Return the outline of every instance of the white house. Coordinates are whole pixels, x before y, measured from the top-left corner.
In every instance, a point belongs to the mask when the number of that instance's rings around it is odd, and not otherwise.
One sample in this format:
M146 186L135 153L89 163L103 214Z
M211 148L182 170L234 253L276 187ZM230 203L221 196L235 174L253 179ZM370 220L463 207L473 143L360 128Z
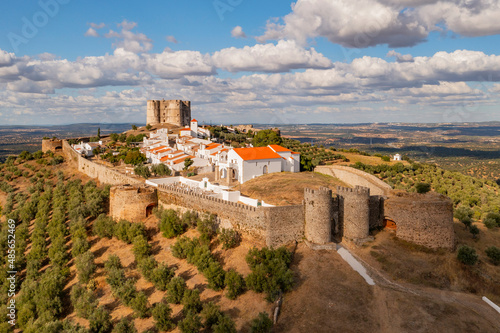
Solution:
M402 156L400 154L396 154L393 156L393 160L396 161L402 161Z
M198 125L198 121L196 119L192 119L190 123L190 127L188 127L181 129L179 134L181 137L184 136L191 136L195 138L210 138L210 131L207 129L203 127L199 127Z
M100 142L86 142L88 143L81 142L78 144L74 144L73 147L78 153L83 154L88 157L90 157L94 155L93 153L93 149L100 147L102 145L102 141L98 141Z
M223 178L225 175L224 171L229 167L237 170L236 176L239 182L243 183L251 179L265 174L285 171L292 172L300 172L300 154L285 148L278 145L270 145L266 147L236 148L228 151L227 163L219 163L219 168Z

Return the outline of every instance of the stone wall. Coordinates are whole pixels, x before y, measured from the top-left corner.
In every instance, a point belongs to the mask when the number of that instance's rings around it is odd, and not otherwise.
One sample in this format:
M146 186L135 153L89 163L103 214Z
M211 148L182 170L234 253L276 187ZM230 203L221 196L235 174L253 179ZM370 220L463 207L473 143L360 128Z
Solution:
M99 180L100 182L112 185L133 184L142 184L142 181L126 175L109 168L104 165L98 164L81 156L70 146L65 139L63 142L63 151L68 161L81 172L92 178Z
M317 244L325 244L331 242L332 236L333 207L332 192L329 188L321 188L318 190L313 190L306 188L304 191L304 207L305 219L307 222L305 225L305 236L308 241Z
M372 195L389 195L392 189L391 186L374 176L363 171L353 168L345 166L331 165L333 166L317 166L314 171L317 172L333 176L339 179L345 183L353 187L357 185L367 187L369 188Z
M115 186L110 189L110 214L113 219L118 220L124 219L133 222L139 222L147 217L152 213L152 209L158 205L158 200L157 189L145 186L139 186L123 185L121 186Z
M63 142L62 140L54 139L45 139L43 140L42 141L42 151L45 152L50 151L54 152L58 152L62 151Z
M217 215L220 220L226 225L229 224L235 229L251 236L266 241L267 246L280 246L294 241L299 240L303 237L304 224L303 215L303 206L261 207L253 207L246 205L227 201L210 196L198 193L192 190L181 189L174 186L160 185L158 194L159 202L162 206L167 207L172 205L185 207L200 212L204 212Z
M190 101L172 100L147 100L147 124L154 125L158 124L165 123L173 124L179 126L190 126L191 118L191 112Z
M431 248L442 248L453 249L455 246L455 236L453 226L453 208L452 201L447 197L436 193L416 194L398 192L386 200L384 204L384 213L385 217L395 222L397 227L396 232L396 236L401 239Z
M266 230L266 244L275 248L296 241L300 241L304 236L304 227L305 223L304 218L304 209L303 205L296 205L292 206L268 207L259 207L264 213L264 218L267 223Z

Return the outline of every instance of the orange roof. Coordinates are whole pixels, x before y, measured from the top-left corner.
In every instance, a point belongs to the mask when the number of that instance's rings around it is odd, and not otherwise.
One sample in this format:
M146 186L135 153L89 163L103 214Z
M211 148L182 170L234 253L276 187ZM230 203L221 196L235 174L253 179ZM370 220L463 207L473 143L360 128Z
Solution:
M192 120L190 121L192 122L199 122L195 119L194 119Z
M168 156L164 156L166 157L163 157L159 160L162 162L164 162L168 160L169 159Z
M180 130L181 131L191 130L191 128L189 127L187 127Z
M277 152L290 152L290 150L279 145L269 145L270 148Z
M159 150L165 149L166 148L170 148L166 146L160 146L155 148L154 148L149 151L151 152L155 152Z
M181 158L173 161L174 164L178 164L183 162L185 159L189 158L193 159L191 158L196 158L193 156L185 156Z
M279 155L269 147L254 147L252 148L238 148L232 149L244 160L252 160L273 159L277 159L282 157Z
M292 150L292 154L301 154L298 152L293 152Z
M210 150L218 147L222 145L221 144L215 143L211 143L207 145L206 148L206 149Z

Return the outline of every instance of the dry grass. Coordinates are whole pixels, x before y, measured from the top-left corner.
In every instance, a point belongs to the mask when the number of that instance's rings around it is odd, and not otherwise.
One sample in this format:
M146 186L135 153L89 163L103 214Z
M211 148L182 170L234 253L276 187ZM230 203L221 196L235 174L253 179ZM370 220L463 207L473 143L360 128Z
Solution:
M466 244L475 248L479 256L479 262L473 266L467 266L459 263L456 257L456 251L452 252L444 250L432 250L407 242L397 239L392 232L386 231L379 232L372 243L359 250L359 254L373 266L385 272L394 280L445 290L458 291L486 296L500 304L500 268L492 264L484 252L487 247L500 244L500 232L488 230L483 226L479 226L481 231L479 239L473 239L470 233L459 223L454 224L458 245Z
M366 156L355 153L341 152L338 153L343 155L349 159L349 162L344 162L340 161L334 164L345 165L349 165L354 164L357 162L361 162L368 165L377 165L384 164L393 165L399 162L399 163L403 163L404 165L408 165L410 164L406 161L392 161L392 160L388 162L384 161L379 157L375 156Z
M275 205L294 205L299 204L303 201L304 193L304 188L318 189L320 187L328 187L335 191L337 185L350 187L338 179L331 176L313 172L292 173L284 172L282 173L274 173L261 176L248 181L236 188L240 190L242 194L254 198L263 200L267 203Z

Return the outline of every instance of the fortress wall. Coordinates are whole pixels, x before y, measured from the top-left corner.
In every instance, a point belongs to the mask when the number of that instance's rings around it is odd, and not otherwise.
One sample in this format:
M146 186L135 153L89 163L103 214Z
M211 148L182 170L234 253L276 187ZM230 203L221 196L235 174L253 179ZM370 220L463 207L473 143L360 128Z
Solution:
M384 226L383 225L384 217L384 197L379 195L372 195L369 199L369 228L371 229Z
M172 186L160 185L158 189L159 204L166 208L171 208L182 207L204 213L216 214L224 227L231 227L241 232L251 236L265 241L268 246L276 247L298 240L302 239L304 230L303 209L302 205L293 206L271 207L253 207L239 203L235 203L216 198L184 189L180 189Z
M63 142L62 140L54 139L43 139L42 142L42 151L45 152L50 151L54 152L62 150L62 146Z
M317 166L314 171L317 172L333 176L339 179L349 185L354 186L358 185L363 186L369 188L372 195L388 195L392 189L391 186L384 182L378 178L372 175L357 169L345 166L331 165L333 166Z
M211 214L215 214L223 221L229 221L233 228L257 238L266 239L267 227L263 209L249 206L243 204L235 203L202 194L196 193L191 190L180 189L175 187L163 185L159 185L158 190L159 203L165 206L172 205L180 206L200 212L206 212Z
M63 142L63 151L67 158L69 162L81 172L92 178L98 179L102 183L113 185L130 184L142 184L143 182L134 178L128 176L117 171L111 169L103 165L98 164L81 156L70 146L65 139Z
M266 207L259 208L264 211L264 217L267 222L267 227L266 244L269 246L276 247L296 241L300 241L304 235L304 209L303 205L296 205L292 206Z
M453 226L453 206L450 198L432 193L424 194L420 194L392 196L384 202L384 215L395 222L397 227L395 235L401 239L431 248L442 248L453 249L455 246L455 236Z

